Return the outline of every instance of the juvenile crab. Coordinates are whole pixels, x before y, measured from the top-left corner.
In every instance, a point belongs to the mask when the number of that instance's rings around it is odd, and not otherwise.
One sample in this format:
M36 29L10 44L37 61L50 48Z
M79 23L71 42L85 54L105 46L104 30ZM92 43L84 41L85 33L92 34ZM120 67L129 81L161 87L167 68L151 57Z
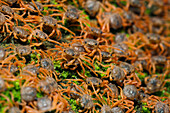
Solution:
M6 19L7 19L11 21L13 20L11 19L14 19L16 23L17 27L18 25L18 20L22 21L25 25L27 23L23 20L25 19L21 17L23 16L21 16L16 13L14 13L18 10L16 7L14 11L12 7L11 9L11 7L6 5L2 5L0 8L0 12L1 12L5 15ZM13 26L14 24L14 22L10 22L12 23Z
M42 111L46 111L50 109L51 109L52 105L52 101L47 97L40 97L42 98L38 98L37 105L38 109Z
M151 77L147 76L149 77L145 77L144 82L145 80L146 88L140 88L142 89L146 92L144 93L152 93L163 90L165 88L163 88L167 81L168 83L169 79L166 79L165 81L165 76L170 72L167 71L162 75L157 76L159 75L152 75Z
M164 56L162 55L158 55L156 56L152 56L152 57L148 63L149 66L149 70L148 70L150 74L153 73L155 73L157 68L156 67L156 66L163 65L166 67L163 69L169 69L169 67L170 67L168 62L170 61ZM153 69L153 70L150 69L154 68Z
M169 106L166 104L162 102L158 101L155 106L154 112L157 113L163 112L164 113L169 113Z
M4 14L0 12L0 31L1 29L0 33L4 33L5 32L5 28L6 28L6 32L9 32L10 34L10 31L8 27L8 25L14 24L13 23L13 22L6 18ZM4 27L4 25L5 25L5 26Z
M42 91L47 94L50 94L54 92L59 89L59 85L58 84L55 80L54 78L50 77L46 77L45 80L43 80L39 81L38 87L39 86L41 90Z
M34 29L28 38L28 40L30 40L31 45L32 43L32 39L37 39L35 40L38 42L37 38L40 40L43 42L39 43L34 43L34 45L39 46L44 42L42 41L48 41L53 43L61 45L60 43L54 40L50 39L48 35L44 32L38 29L35 29L35 31ZM35 37L36 37L36 38L35 38Z
M108 44L108 40L104 39L110 37L111 38L115 35L111 33L108 33L102 32L102 30L96 27L90 27L86 26L81 32L81 36L83 33L84 40L86 38L90 38L95 39L100 42L105 43L107 46Z
M92 95L90 90L90 93L89 91L85 86L85 89L81 88L81 87L74 83L70 86L72 86L71 89L69 88L65 91L68 93L70 93L70 96L76 99L77 106L78 105L82 105L80 106L84 109L83 110L79 110L79 112L83 112L88 111L89 113L92 109L94 111L95 108L93 100L95 100L90 96Z
M12 28L12 32L10 32L9 36L6 37L3 41L5 40L13 34L15 39L19 39L23 42L26 42L30 34L30 32L26 30L30 28L26 27L26 28L22 26L13 26Z
M15 61L17 62L20 63L18 62L25 63L26 61L26 60L24 56L28 56L30 54L35 52L39 53L40 52L36 50L32 50L31 47L32 46L20 46L22 45L15 47L14 45L10 45L12 46L5 48L6 50L10 49L8 50L12 50L8 52L9 56L4 59L2 65L5 63L11 63L9 62L13 59L17 60ZM22 61L18 61L20 60L15 56L18 55L21 59L22 57ZM39 62L39 58L37 55L38 60ZM10 55L11 54L13 55Z
M123 93L128 99L133 100L137 100L138 98L138 93L137 88L133 85L126 85L125 87L124 85L123 92Z
M102 27L102 31L110 32L110 28L112 28L116 30L117 29L121 28L123 26L123 22L122 18L119 13L113 12L105 12L102 14L98 13L101 14L97 16L98 21L101 27Z
M32 0L32 2L29 2L29 3L25 5L26 4L22 4L23 6L21 7L26 8L23 10L25 10L23 14L22 13L22 17L25 15L27 10L28 10L28 16L31 16L32 13L36 13L34 14L38 13L38 15L42 15L41 11L45 10L43 8L44 6L39 2L35 2L37 1Z
M52 31L49 35L49 37L53 36L56 30L58 36L61 38L61 34L60 30L57 29L60 28L61 28L69 32L74 35L76 34L74 33L67 28L57 23L59 22L54 18L50 16L41 16L43 17L35 16L27 16L29 17L25 19L26 22L41 23L37 26L36 27L36 28L40 27L40 29L42 32L44 27L45 29L45 26L47 31L47 28L49 32L49 28L53 30Z
M130 53L128 47L128 45L122 42L122 43L115 44L111 47L113 47L112 51L113 53L114 54L119 57L123 57L128 58L128 56Z
M135 67L134 66L130 64L125 62L122 62L118 65L122 68L125 69L126 73L129 74L133 73L135 71Z
M101 101L99 102L103 104L102 105L98 103L94 103L97 105L101 108L101 112L104 113L107 111L108 113L112 113L111 108L116 106L120 104L122 101L122 99L120 100L113 99L113 97L110 98L109 96L106 101L105 101L100 93L99 94L99 95L95 92L96 95L98 100ZM122 94L122 89L121 92Z
M114 38L115 43L120 43L126 41L128 41L128 38L127 38L125 33L117 33L115 36L115 40Z
M88 56L92 57L93 55L93 59L98 53L99 55L99 57L100 61L99 59L100 63L102 60L102 56L101 51L104 47L104 45L99 45L100 42L96 40L92 39L84 39L83 42L84 47L87 52L88 52Z
M22 100L27 101L25 102L30 102L35 100L37 92L35 88L31 87L22 87L21 90L21 96Z
M142 16L144 14L145 8L144 4L144 0L116 0L117 3L127 11L130 9L130 5L131 7L140 8L140 15ZM120 2L123 1L127 2L126 5L127 6L123 6Z
M82 6L84 7L85 11L86 11L90 14L89 15L93 17L98 14L98 13L100 9L102 4L101 5L100 1L94 0L88 0L84 2L83 2Z
M63 49L62 53L61 58L56 59L59 60L64 60L61 64L62 67L66 69L74 70L78 67L79 63L80 65L83 70L83 74L81 74L77 71L79 70L76 70L79 75L83 78L85 78L84 73L85 73L85 69L84 66L85 66L89 69L97 76L99 76L93 71L94 70L90 68L92 67L90 67L81 60L83 60L89 63L94 68L93 64L88 60L92 60L90 58L82 54L81 54L77 51L71 48L65 48L67 49ZM72 66L74 67L71 67Z
M22 75L26 75L31 76L29 75L33 76L37 76L39 74L39 70L38 67L37 67L34 65L28 64L30 65L28 65L24 67L23 67L22 71Z
M107 87L104 89L103 95L102 93L102 96L105 95L106 92L108 97L109 96L113 98L117 98L119 94L118 88L117 88L115 84L109 83L108 85L104 85Z
M54 70L54 66L53 61L49 58L43 58L42 60L41 58L40 64L42 68L40 68L40 73L41 71L44 75L48 76L46 75L53 74L57 79L57 75L60 73L58 73ZM49 72L50 72L50 73L49 74Z
M105 51L101 51L102 61L108 63L114 61L116 57L114 58L111 53ZM104 67L106 66L104 66L99 62L98 61L100 61L100 55L98 53L93 57L92 62L93 64L95 60L95 59L99 60L97 61L96 62Z
M121 67L110 64L109 66L110 66L107 70L106 72L99 71L95 71L101 73L106 74L106 76L101 77L103 78L108 78L112 81L113 80L117 82L118 84L122 83L125 77L126 73L125 69L121 68Z
M163 54L165 49L164 47L166 47L164 46L170 47L169 40L169 38L161 36L157 34L153 33L147 33L146 36L144 34L141 38L140 36L141 40L142 41L146 44L145 45L150 47L155 50L159 52L159 55Z
M88 15L80 15L81 13L81 11L80 11L75 7L71 5L68 5L67 8L66 12L64 13L62 18L62 22L64 25L64 20L66 19L71 23L79 22L81 29L85 28L84 27L83 24L87 26L87 24L85 24L89 22L82 18L86 18L84 17ZM71 25L69 26L73 26L75 25ZM54 16L56 15L54 14L53 14Z

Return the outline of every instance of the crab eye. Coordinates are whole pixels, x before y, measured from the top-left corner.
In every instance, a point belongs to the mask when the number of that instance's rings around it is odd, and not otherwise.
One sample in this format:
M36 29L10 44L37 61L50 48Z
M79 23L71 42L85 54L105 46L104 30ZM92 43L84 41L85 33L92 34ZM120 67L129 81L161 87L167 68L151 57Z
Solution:
M28 37L30 35L25 36Z
M101 34L104 32L100 31L100 35Z
M63 51L66 52L66 50Z
M88 83L89 84L90 84L89 80Z
M47 39L47 37L43 37L46 39Z
M2 11L4 11L4 8L2 8Z
M56 24L53 25L56 26Z
M93 31L93 29L90 30Z
M68 14L67 17L68 18L69 18Z
M73 56L75 56L74 52L72 55Z
M101 84L100 82L99 85Z
M94 44L97 45L97 43Z
M38 32L35 34L38 35Z
M86 44L87 44L87 41L83 42Z
M147 79L147 82L149 82L149 79Z
M79 17L80 16L77 16L77 20Z
M43 23L46 24L46 22Z
M16 33L19 34L19 31Z

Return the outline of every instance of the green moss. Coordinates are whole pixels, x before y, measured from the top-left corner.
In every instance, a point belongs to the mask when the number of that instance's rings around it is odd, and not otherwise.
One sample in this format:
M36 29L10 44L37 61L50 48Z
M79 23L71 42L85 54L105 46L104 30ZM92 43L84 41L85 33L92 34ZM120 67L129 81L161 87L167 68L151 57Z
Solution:
M76 100L72 99L67 99L69 102L72 108L72 110L76 112L77 113L79 112L77 111L81 108L79 107L81 106L77 105Z

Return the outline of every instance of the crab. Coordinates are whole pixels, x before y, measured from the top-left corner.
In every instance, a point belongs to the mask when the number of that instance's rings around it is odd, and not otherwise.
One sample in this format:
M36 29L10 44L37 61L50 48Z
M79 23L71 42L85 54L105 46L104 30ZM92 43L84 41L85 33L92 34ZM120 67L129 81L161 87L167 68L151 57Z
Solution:
M115 58L116 60L116 57L114 58L111 53L105 51L101 51L102 61L108 63L114 61ZM98 53L93 57L92 62L93 64L95 60L95 59L99 60L97 61L96 62L101 65L103 65L99 62L98 61L100 61L100 55Z
M153 112L157 113L164 112L165 113L169 113L169 106L166 104L159 101L158 101L155 106L155 111Z
M95 105L94 107L95 103L93 101L94 99L90 96L92 95L91 91L88 90L87 87L83 87L86 89L84 89L73 82L72 81L71 86L70 88L70 84L64 85L69 87L67 88L68 89L63 92L67 92L69 94L70 94L71 97L76 99L77 106L78 105L82 105L80 106L84 109L82 111L80 108L79 112L83 112L87 111L85 112L90 112L92 109L94 113ZM82 81L81 78L80 81ZM66 79L65 81L67 81ZM77 81L76 79L75 81ZM70 82L70 79L69 80Z
M20 46L22 45L15 47L14 45L10 45L12 46L5 48L6 50L10 49L8 50L12 50L8 52L8 54L9 56L4 59L2 63L3 66L5 63L10 63L11 60L14 59L17 61L15 62L21 63L25 63L26 61L25 57L23 56L28 56L29 54L37 52L37 53L41 53L40 52L36 50L32 50L31 47L33 46ZM15 56L18 55L21 59L22 57L22 61L18 60L19 59ZM39 58L37 55L38 60L39 62ZM11 54L13 55L10 55Z
M84 40L86 38L90 38L95 39L100 42L105 43L107 45L108 45L108 41L104 38L112 37L111 38L115 35L111 33L108 33L102 32L102 30L96 27L87 27L89 26L85 27L81 32L81 36L83 33Z
M5 40L13 34L15 39L19 39L23 42L26 42L30 34L30 32L26 30L30 28L26 27L26 28L23 26L13 26L12 28L12 32L10 32L10 33L3 41Z
M48 76L46 75L53 74L57 79L57 75L59 75L59 73L58 73L54 70L54 66L53 61L49 58L43 58L42 60L41 58L40 64L42 68L40 68L40 73L41 71L44 75ZM50 72L50 73L49 74L49 72Z
M101 8L105 8L105 7L100 1L94 0L86 0L88 1L84 1L82 4L82 6L85 10L86 11L90 14L89 15L93 17L96 16Z
M86 15L80 15L81 13L76 7L69 5L67 6L67 10L63 15L62 22L64 25L64 20L66 19L71 23L79 22L80 24L81 29L85 28L84 27L83 24L85 24L87 26L86 22L87 23L89 22L82 18L85 18ZM52 15L55 16L55 14ZM70 25L73 26L75 25Z
M127 74L130 74L135 72L135 67L134 66L130 64L125 62L122 62L118 65L122 68L125 69Z
M145 8L144 4L144 0L116 0L116 1L120 6L124 8L124 10L128 11L130 9L130 5L131 7L140 8L140 15L142 16L144 14ZM125 1L126 3L127 1L126 6L123 6L120 2L121 1Z
M37 26L36 27L36 28L40 27L40 30L43 31L43 28L47 27L47 28L49 32L49 28L53 30L52 31L49 35L49 37L53 36L56 30L58 36L61 38L61 34L60 30L57 29L60 28L61 28L69 32L75 36L75 33L74 33L67 28L57 23L59 22L54 18L50 16L41 16L43 17L35 16L28 16L25 20L26 22L30 22L35 23L33 22L37 23L41 23Z
M63 60L65 61L61 62L61 66L66 69L74 70L78 67L79 63L80 65L83 70L83 74L81 74L77 71L79 70L76 70L79 75L83 78L87 78L83 75L85 74L85 70L84 66L85 66L89 69L97 76L99 76L93 71L94 70L90 68L92 67L90 67L81 60L83 60L89 63L94 68L93 64L89 61L90 60L91 60L92 59L88 57L82 54L81 54L77 51L71 48L65 48L67 49L63 49L62 53L61 58L56 59L59 60ZM89 60L87 60L88 58ZM71 67L72 66L74 67Z
M5 15L3 13L0 12L0 29L1 31L0 32L3 33L5 32L5 27L7 32L10 33L10 31L8 27L8 25L10 25L14 23L10 21L10 20L5 17ZM5 25L5 26L4 25ZM1 29L2 29L2 30Z
M123 92L123 93L128 99L133 100L137 100L138 98L138 91L135 85L126 85L125 87L124 85Z
M49 98L45 97L40 97L42 98L38 98L37 105L38 109L44 111L45 111L49 110L52 106L52 102Z
M23 67L21 75L24 75L31 76L29 75L33 76L37 76L39 74L39 70L38 67L37 67L34 65L30 64L28 65L24 67Z
M146 48L148 46L155 50L159 52L159 55L162 55L164 53L165 47L165 46L170 47L169 40L169 38L168 37L164 37L154 33L147 33L146 36L144 35L140 37L142 39L140 40L144 42L146 46L145 48L148 49Z
M47 41L57 44L62 45L60 43L54 40L50 39L48 35L44 32L38 29L34 29L36 30L31 31L31 33L29 37L28 36L28 40L30 40L30 44L32 44L32 40L32 39L36 39L37 42L38 42L37 38L38 39L42 42L38 43L33 43L33 45L39 46L42 45L43 41Z
M30 102L35 100L36 98L37 90L35 88L31 87L22 87L21 90L21 96L22 100L27 101L25 102Z
M145 80L146 88L141 87L142 91L143 89L145 93L152 93L163 90L165 88L163 88L166 83L166 82L170 81L169 79L166 79L165 81L165 76L170 72L166 71L164 74L160 75L159 76L155 74L155 75L150 76L152 77L147 76L149 77L145 77L144 82Z
M116 30L117 29L121 28L123 26L123 22L122 18L119 13L115 12L105 12L100 14L97 16L97 18L99 23L102 28L102 31L110 32L110 28L112 28Z
M97 72L105 74L106 76L101 77L103 78L108 78L112 81L113 80L117 82L118 84L122 83L125 78L126 74L126 73L125 69L122 68L118 66L110 64L111 65L107 65L107 67L110 66L107 70L106 72L99 71L95 71Z
M21 16L23 17L26 13L27 9L28 11L28 16L31 16L31 13L38 13L38 15L42 15L41 11L45 10L43 8L44 6L39 2L35 2L37 1L32 0L32 2L29 2L29 3L25 5L26 4L22 4L23 6L21 7L25 8L24 11L24 12Z
M101 112L104 113L106 111L110 112L111 113L112 112L111 109L112 108L120 104L123 100L121 99L119 100L108 97L106 101L105 101L100 93L99 92L99 96L95 91L95 95L97 96L97 100L101 101L99 102L103 104L102 105L98 103L94 103L101 108ZM122 93L122 90L121 91Z
M117 98L119 94L118 88L117 88L115 84L110 83L107 85L105 85L106 87L103 92L102 95L102 96L106 94L104 93L107 93L107 96L111 96L113 98Z
M88 56L93 57L91 56L95 57L95 53L99 53L99 57L100 61L99 59L100 63L102 61L102 57L101 52L102 48L104 48L104 46L103 45L99 45L99 41L92 39L87 39L89 38L83 40L83 44L85 49L88 53Z
M46 77L45 80L43 80L39 81L38 87L40 87L40 90L45 93L48 94L54 93L56 90L59 90L59 86L57 82L56 82L54 78L50 77Z
M30 106L27 106L23 105L26 112L30 112L39 113L49 112L54 110L59 113L63 113L61 112L63 111L68 108L66 107L69 106L68 102L59 94L53 94L52 96L48 97L47 96L36 99L38 100L31 103L33 104L30 104Z
M11 21L13 20L11 19L14 19L16 23L17 26L18 24L18 20L22 21L25 25L26 23L24 20L24 18L16 13L15 12L20 9L14 8L16 9L14 9L9 6L5 5L2 5L0 9L0 13L1 12L5 15L6 19L7 19ZM15 23L11 22L12 23L13 26L14 24Z
M157 68L156 67L156 66L161 65L165 65L165 69L169 69L169 60L168 59L170 58L166 58L166 57L162 55L158 55L156 56L152 56L152 57L148 63L149 69L148 70L150 74L155 73ZM150 69L154 68L153 69L153 70Z

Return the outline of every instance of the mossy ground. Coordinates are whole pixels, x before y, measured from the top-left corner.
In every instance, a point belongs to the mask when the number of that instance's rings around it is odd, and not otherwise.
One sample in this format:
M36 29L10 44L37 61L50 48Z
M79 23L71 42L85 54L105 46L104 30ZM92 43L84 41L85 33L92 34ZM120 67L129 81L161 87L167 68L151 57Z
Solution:
M81 79L77 73L75 71L65 70L62 69L60 63L62 62L58 61L54 61L54 67L55 71L60 73L59 78L60 79L70 79L68 78L77 79ZM13 85L13 87L7 88L7 90L1 93L3 94L11 99L10 91L14 96L14 100L18 102L21 102L20 90L19 81L14 81L16 82L11 82L9 83ZM143 106L147 104L145 103L140 103L140 104L135 106L136 111L139 113L151 113L151 110ZM167 86L167 90L165 90L154 93L154 95L162 97L166 96L168 96L164 94L169 94L170 96L170 82L167 82L165 86L166 88ZM77 105L76 100L72 99L67 99L71 106L74 111L78 112L78 108L79 110L81 106ZM1 46L6 47L8 46L8 43L18 44L18 40L16 41L12 36L12 41L10 40L9 39L1 43ZM142 83L144 86L144 78L148 76L149 76L149 74L144 72L144 75L140 75L140 73L136 72ZM106 68L101 66L96 63L94 65L96 70L104 71L105 72L108 68L107 66ZM69 33L67 31L61 30L63 39L63 41L65 41L64 38L68 38L71 37ZM65 23L67 24L63 25L71 30L76 32L76 29L81 29L77 27L70 27L69 25L69 21L68 23L66 19ZM38 62L35 54L32 54L28 57L30 57L30 62L26 62L29 64L32 61ZM86 67L86 70L85 75L89 77L93 75L92 74ZM37 92L37 97L41 97L45 95L41 92ZM0 112L2 112L5 107L7 107L1 104L0 105ZM145 13L149 15L151 13L151 9L147 9ZM87 15L87 12L81 7L78 8L83 11L83 13ZM71 0L67 0L68 4L75 5ZM55 2L57 0L51 0L50 2L54 4L58 4L59 3ZM6 101L7 100L3 97L0 97L1 102L2 101ZM5 34L0 34L0 37L4 37L7 35ZM101 77L105 76L104 74L100 74L99 72L99 77ZM59 7L56 8L62 11L63 11L63 8ZM91 17L87 16L86 19L91 20ZM170 78L170 74L168 75L167 75L166 79L168 79ZM81 67L79 67L78 71L82 72ZM114 3L116 2L110 2L114 5L116 6L118 5ZM122 30L119 31L120 32L125 32L126 34L126 31ZM48 7L44 7L44 9L48 10ZM57 17L56 17L57 20L62 19ZM106 63L102 62L102 64L107 65ZM31 42L27 42L24 44L28 44ZM16 75L17 77L19 73L15 73ZM77 84L79 84L79 82L74 82ZM86 61L85 63L90 66ZM50 12L51 15L54 12ZM50 44L49 45L53 46L55 45ZM106 97L102 97L105 99L106 99ZM47 45L44 46L48 47ZM36 49L36 46L35 48L32 49ZM115 32L119 32L117 31L115 31ZM126 35L129 36L129 34ZM46 42L43 43L46 44ZM10 100L11 102L13 101L11 100ZM125 4L127 3L122 3ZM79 33L78 31L77 33ZM49 43L48 41L47 43ZM53 110L52 112L54 112Z

